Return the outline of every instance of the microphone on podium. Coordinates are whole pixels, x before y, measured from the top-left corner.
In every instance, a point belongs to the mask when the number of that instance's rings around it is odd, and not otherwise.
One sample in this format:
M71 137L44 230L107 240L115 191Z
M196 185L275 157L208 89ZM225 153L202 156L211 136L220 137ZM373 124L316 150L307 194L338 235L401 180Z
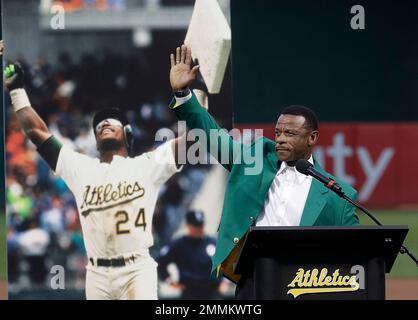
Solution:
M376 224L381 226L382 224L370 211L347 196L343 191L340 185L334 180L330 178L325 176L315 169L313 165L308 161L304 159L300 159L296 161L296 170L305 175L309 175L323 183L327 188L335 192L339 196L349 202L356 207L362 211L372 219ZM407 247L401 244L400 253L403 254L407 254L415 263L418 267L418 259L411 253Z
M334 180L328 177L326 177L316 170L310 162L304 159L299 159L296 163L296 170L303 174L312 176L321 182L328 188L337 193L338 195L343 196L343 192L341 186Z

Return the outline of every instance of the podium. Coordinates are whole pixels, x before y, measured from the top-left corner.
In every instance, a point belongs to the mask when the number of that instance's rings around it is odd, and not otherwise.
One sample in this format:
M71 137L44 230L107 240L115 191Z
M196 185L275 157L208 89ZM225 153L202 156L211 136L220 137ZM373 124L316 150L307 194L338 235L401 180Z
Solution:
M234 274L247 275L251 274L253 278L253 299L271 299L300 300L304 299L357 300L385 300L385 273L389 273L408 231L408 226L377 226L331 227L252 227L247 234L237 262L234 269Z

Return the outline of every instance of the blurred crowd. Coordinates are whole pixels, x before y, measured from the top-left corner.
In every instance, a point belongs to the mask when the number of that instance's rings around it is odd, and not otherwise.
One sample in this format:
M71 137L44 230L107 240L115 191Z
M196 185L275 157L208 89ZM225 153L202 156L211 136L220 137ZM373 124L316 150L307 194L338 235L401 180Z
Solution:
M84 9L91 9L103 11L104 10L124 10L126 6L126 0L55 0L51 1L51 5L59 5L63 6L66 12L72 11L76 11Z
M78 215L74 198L62 180L53 174L46 163L36 151L36 147L27 139L20 128L10 105L9 95L5 92L6 108L6 191L8 230L8 254L9 288L11 292L24 289L49 288L50 269L54 265L60 265L65 268L66 288L83 289L86 259ZM132 126L135 138L133 154L136 155L156 147L155 134L160 128L175 129L177 125L174 117L167 107L167 102L156 90L138 90L138 75L146 73L146 64L138 57L127 57L105 54L101 56L86 55L76 62L71 59L70 55L63 53L55 64L49 63L46 58L40 56L34 64L28 64L23 59L19 61L24 68L27 80L25 85L32 105L48 125L50 131L65 144L80 152L93 156L97 155L95 138L91 126L91 121L94 111L105 107L118 107L125 111ZM209 167L210 166L186 166L182 172L171 178L161 191L154 216L153 225L155 244L151 249L151 254L156 257L161 248L169 242L178 229L187 209L199 188ZM149 95L144 96L144 91Z
M190 6L194 5L195 0L43 0L45 6L50 7L54 5L59 5L63 7L66 12L71 12L83 10L113 11L120 11L127 10L127 8L137 6L154 6L159 4L165 6Z

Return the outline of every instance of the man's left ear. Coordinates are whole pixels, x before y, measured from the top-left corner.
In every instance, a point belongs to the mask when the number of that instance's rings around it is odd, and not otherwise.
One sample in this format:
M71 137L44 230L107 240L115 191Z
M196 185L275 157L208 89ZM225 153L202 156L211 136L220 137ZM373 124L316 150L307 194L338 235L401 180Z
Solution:
M313 131L310 135L309 137L308 144L309 147L313 147L315 145L319 135L319 132L317 131Z

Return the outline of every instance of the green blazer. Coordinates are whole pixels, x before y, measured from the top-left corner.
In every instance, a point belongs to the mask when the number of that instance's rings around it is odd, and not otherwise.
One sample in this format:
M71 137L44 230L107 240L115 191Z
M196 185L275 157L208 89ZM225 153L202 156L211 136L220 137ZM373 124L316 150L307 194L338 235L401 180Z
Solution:
M254 224L263 207L269 189L281 163L278 159L275 149L275 142L264 137L259 138L247 146L233 140L228 133L220 128L214 119L205 109L201 107L194 94L185 104L177 105L173 99L169 107L174 110L178 118L185 121L189 129L201 128L205 131L207 138L207 148L216 159L221 159L222 151L228 150L228 163L220 163L230 172L226 188L222 213L218 234L216 250L212 260L212 277L218 276L220 271L227 277L236 282L240 276L233 273L233 266L239 253L241 245L249 228ZM313 179L301 219L300 226L331 226L354 225L359 224L358 218L352 205L335 194L315 179ZM247 170L255 165L245 163L241 161L247 152L253 152L258 148L263 151L256 153L256 161L262 161L262 172L254 176L246 174ZM338 182L349 197L355 199L357 194L355 190L347 184L333 177ZM314 161L314 167L325 175L331 176L322 169L317 161ZM216 129L219 134L217 138L211 137L210 130ZM222 159L226 159L225 155Z

